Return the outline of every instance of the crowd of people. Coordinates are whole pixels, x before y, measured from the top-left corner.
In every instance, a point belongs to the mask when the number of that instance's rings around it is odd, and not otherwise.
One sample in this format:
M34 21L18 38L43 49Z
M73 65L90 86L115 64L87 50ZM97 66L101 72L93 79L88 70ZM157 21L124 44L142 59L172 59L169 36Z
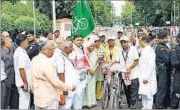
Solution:
M67 109L73 109L92 108L98 105L98 101L101 101L103 96L103 87L104 75L102 74L101 67L103 62L115 64L119 64L119 70L124 70L131 82L127 85L125 83L125 91L127 99L128 107L132 109L136 109L140 98L142 101L142 109L150 109L154 108L158 109L173 108L171 109L178 108L180 99L180 33L175 36L170 36L170 33L168 29L163 29L156 33L151 30L145 29L139 29L136 33L132 27L129 27L125 30L117 31L117 36L108 36L102 32L98 33L94 32L86 38L81 35L75 35L73 39L69 36L64 38L60 36L60 31L56 30L54 33L50 32L39 37L40 38L35 38L33 31L26 31L10 33L5 31L1 32L1 105L1 109ZM103 61L99 59L103 53Z

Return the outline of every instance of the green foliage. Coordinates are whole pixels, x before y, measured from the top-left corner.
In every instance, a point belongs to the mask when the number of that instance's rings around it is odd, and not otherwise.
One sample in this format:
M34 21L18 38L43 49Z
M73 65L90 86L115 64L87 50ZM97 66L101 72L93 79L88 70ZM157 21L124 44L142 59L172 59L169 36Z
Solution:
M103 2L103 0L99 1L97 1L91 0L93 1L89 1L90 6L92 10L93 15L96 22L103 26L112 26L114 22L115 17L115 13L114 15L112 8L113 10L113 7L111 3L104 0Z
M73 14L73 12L77 2L76 0L70 1L72 0L55 0L56 12L56 18L64 18L62 17L67 18L71 18ZM36 7L40 12L45 14L50 17L51 20L53 16L52 11L52 1L50 0L35 0L35 3Z
M111 3L104 0L89 0L91 1L85 0L89 3L95 22L96 20L96 23L101 25L104 26L109 26L113 24L113 21L115 16L113 12L112 11L112 5ZM56 2L56 17L57 19L64 18L72 18L74 11L74 9L76 5L78 0L55 0ZM36 8L41 12L45 14L50 17L51 20L52 18L52 1L50 0L35 0Z
M136 12L135 7L131 2L126 1L125 5L122 10L122 14L121 19L124 24L124 25L128 25L131 24L131 19L133 21L134 16L133 18L133 16L135 13Z
M34 21L33 10L32 3L33 2L29 1L25 4L24 4L20 2L15 3L14 6L11 2L5 1L4 1L1 6L2 6L2 20L1 24L2 30L12 30L16 29L21 30L33 30L34 28ZM35 20L36 32L38 33L46 31L51 31L52 26L52 21L50 21L48 17L47 18L45 14L41 14L38 10L35 10Z
M174 15L172 14L174 13L173 6L173 0L128 0L130 1L125 1L127 2L124 8L123 7L124 11L122 17L122 19L126 19L122 21L125 24L129 23L130 20L126 18L127 13L129 13L129 11L124 9L128 9L128 2L130 2L131 1L135 7L136 8L132 11L135 12L133 15L133 23L135 24L137 22L141 24L139 25L144 25L149 26L147 25L160 26L164 26L166 25L166 21L171 21L171 25L173 25L173 19L172 19ZM180 8L180 0L175 0L176 2L176 24L179 25L180 25L180 13L178 13ZM178 3L179 1L179 5L178 7Z

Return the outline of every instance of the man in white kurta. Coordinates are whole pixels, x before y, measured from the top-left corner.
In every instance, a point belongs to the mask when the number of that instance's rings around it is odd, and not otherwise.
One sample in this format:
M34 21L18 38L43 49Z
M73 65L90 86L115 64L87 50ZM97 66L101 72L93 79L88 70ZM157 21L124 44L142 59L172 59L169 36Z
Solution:
M140 45L142 48L141 57L140 55L139 64L139 79L140 85L139 90L139 94L142 95L142 102L143 108L141 109L152 109L153 105L153 95L156 93L157 89L156 73L155 68L155 52L153 48L151 48L150 44L149 46L149 42L150 40L148 36L144 36L140 38Z
M82 109L83 93L85 89L87 82L87 69L89 66L85 55L85 51L83 45L82 46L83 42L83 37L81 35L77 35L74 37L73 50L71 54L69 54L69 58L72 60L76 70L77 70L77 73L80 77L80 83L76 93L77 95L78 100L76 102L78 106L74 107L74 109Z
M54 54L52 58L52 59L55 64L58 75L63 74L64 74L65 78L65 82L66 84L75 85L77 86L77 90L73 92L72 91L68 91L68 95L66 95L66 103L65 105L61 105L60 104L59 109L71 109L72 107L77 108L79 106L78 103L76 103L78 99L77 96L78 86L80 83L79 76L76 71L72 61L68 58L68 53L69 55L72 51L72 43L69 41L64 41L62 44L61 50L58 46L58 49L57 47Z

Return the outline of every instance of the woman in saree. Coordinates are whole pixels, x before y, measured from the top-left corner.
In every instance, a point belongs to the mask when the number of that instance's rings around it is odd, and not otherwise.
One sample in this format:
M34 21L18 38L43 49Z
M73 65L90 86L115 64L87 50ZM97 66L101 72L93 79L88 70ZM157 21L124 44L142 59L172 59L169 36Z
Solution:
M86 56L89 63L89 67L90 66L88 70L87 81L87 85L84 92L83 99L83 107L89 108L89 109L97 105L96 96L96 79L95 75L98 68L98 64L99 65L97 61L98 61L98 57L96 51L95 53L94 48L93 46L94 42L90 41L88 43L87 42L85 47L86 49Z

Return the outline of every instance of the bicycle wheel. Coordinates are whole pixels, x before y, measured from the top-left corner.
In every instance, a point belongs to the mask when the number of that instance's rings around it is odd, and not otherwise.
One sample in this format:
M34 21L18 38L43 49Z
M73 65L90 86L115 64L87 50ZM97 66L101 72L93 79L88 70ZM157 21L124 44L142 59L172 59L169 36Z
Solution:
M107 108L108 102L109 92L108 88L108 84L107 80L104 80L104 86L103 93L102 104L102 108L105 109Z
M126 96L124 88L123 81L124 80L120 79L120 85L119 98L120 102L119 100L119 107L122 109L128 109L128 105Z
M115 98L115 102L116 100L115 105L116 103L115 109L119 109L120 107L120 97L119 99L120 93L120 79L119 81L120 77L119 79L119 74L116 74L115 80L116 88L117 86L116 91L115 95L116 93Z
M119 107L119 100L118 96L119 92L119 79L118 74L114 74L112 75L111 84L110 95L111 93L110 97L110 101L109 104L111 109L118 109Z

